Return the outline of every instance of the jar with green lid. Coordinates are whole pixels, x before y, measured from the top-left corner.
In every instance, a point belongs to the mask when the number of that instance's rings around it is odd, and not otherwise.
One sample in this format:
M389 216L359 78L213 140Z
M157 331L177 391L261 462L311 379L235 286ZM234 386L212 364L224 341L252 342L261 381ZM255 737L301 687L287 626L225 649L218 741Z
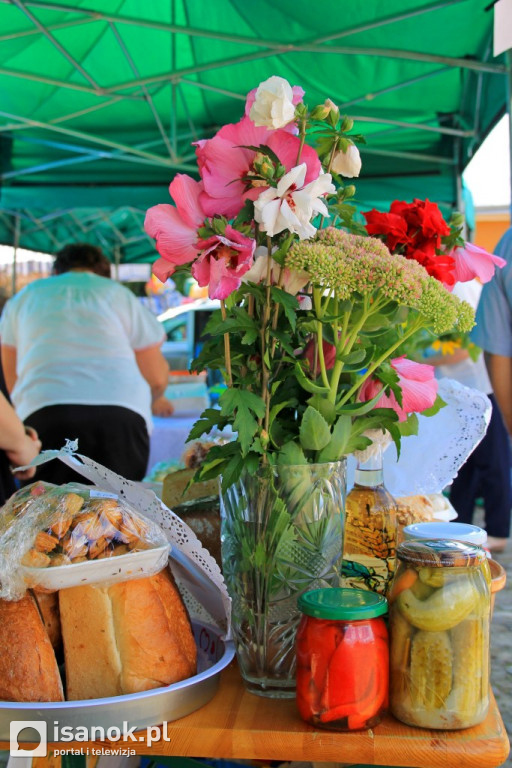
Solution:
M305 721L317 727L339 730L353 730L372 727L379 722L388 704L389 670L388 632L384 619L387 609L387 600L382 596L365 590L342 588L325 588L306 592L298 598L298 606L302 614L296 639L297 665L296 694L299 713Z
M439 729L461 729L473 726L486 719L489 703L489 654L490 588L483 566L486 555L480 547L452 540L417 540L403 543L397 549L398 567L389 595L390 659L390 707L394 716L409 725Z

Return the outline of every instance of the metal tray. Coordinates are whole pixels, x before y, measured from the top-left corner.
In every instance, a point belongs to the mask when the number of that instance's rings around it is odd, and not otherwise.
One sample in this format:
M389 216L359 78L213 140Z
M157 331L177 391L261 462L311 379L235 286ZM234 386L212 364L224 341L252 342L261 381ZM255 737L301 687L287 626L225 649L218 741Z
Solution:
M10 741L10 721L41 721L47 724L48 742L58 742L63 727L80 728L103 727L105 733L112 727L122 728L126 721L128 728L142 729L181 718L204 706L214 695L219 683L220 673L234 657L234 647L232 641L222 640L220 629L198 622L192 622L198 652L198 675L166 687L122 696L88 700L61 702L39 702L33 703L0 701L0 741Z

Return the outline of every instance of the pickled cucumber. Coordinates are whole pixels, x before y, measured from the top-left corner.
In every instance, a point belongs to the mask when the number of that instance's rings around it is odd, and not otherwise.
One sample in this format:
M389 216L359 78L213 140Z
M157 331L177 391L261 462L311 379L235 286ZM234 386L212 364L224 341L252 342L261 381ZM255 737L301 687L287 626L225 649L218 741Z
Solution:
M412 705L416 709L434 710L442 708L452 688L452 670L453 656L449 633L445 631L438 632L420 631L413 638L411 649L411 659L410 676Z
M451 629L468 616L479 599L479 593L470 581L456 580L437 590L425 600L419 600L410 589L404 590L398 597L396 602L403 617L411 624L418 629L438 632Z

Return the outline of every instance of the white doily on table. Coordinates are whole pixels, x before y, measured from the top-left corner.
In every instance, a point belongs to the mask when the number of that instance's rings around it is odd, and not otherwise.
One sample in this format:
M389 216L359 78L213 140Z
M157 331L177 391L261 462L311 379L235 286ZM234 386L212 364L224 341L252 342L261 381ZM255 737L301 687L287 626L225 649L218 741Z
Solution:
M490 420L492 405L488 397L482 392L466 387L452 379L441 379L439 383L439 394L446 404L434 417L419 416L419 426L418 435L402 438L401 453L398 461L395 444L391 443L384 454L384 477L386 488L396 497L419 494L439 493L455 478L460 468L484 436ZM348 488L352 488L356 461L351 455L348 460Z
M134 482L128 480L87 457L75 452L77 448L76 442L68 441L67 447L59 451L53 450L44 451L30 463L32 467L54 459L59 460L89 480L95 486L103 491L113 493L124 499L142 514L158 524L171 544L170 565L173 573L181 589L183 598L192 616L201 620L219 625L230 636L231 599L228 595L223 576L217 562L203 546L191 528L178 516L164 505L153 492Z

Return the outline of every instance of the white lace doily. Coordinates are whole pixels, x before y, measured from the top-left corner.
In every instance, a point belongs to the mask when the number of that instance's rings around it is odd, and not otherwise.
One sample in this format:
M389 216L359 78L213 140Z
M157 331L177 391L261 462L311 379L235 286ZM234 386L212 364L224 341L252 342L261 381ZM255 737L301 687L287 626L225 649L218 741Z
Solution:
M95 486L103 491L114 493L128 502L143 515L156 522L164 532L171 545L170 562L173 574L179 584L183 597L192 616L221 627L229 638L230 632L231 600L228 594L222 573L216 561L203 546L191 528L178 516L164 505L153 492L137 483L128 480L98 463L76 452L77 444L69 441L68 445L60 451L51 450L42 452L31 464L32 466L42 464L53 459L60 460L89 480Z
M441 379L439 383L439 394L446 404L434 417L419 416L419 435L402 438L401 454L398 460L395 445L391 443L384 454L384 477L386 488L396 497L419 494L440 493L456 476L460 468L484 436L490 420L492 405L488 397L482 392L466 387L452 379ZM355 459L352 455L348 460L348 489L353 485Z

